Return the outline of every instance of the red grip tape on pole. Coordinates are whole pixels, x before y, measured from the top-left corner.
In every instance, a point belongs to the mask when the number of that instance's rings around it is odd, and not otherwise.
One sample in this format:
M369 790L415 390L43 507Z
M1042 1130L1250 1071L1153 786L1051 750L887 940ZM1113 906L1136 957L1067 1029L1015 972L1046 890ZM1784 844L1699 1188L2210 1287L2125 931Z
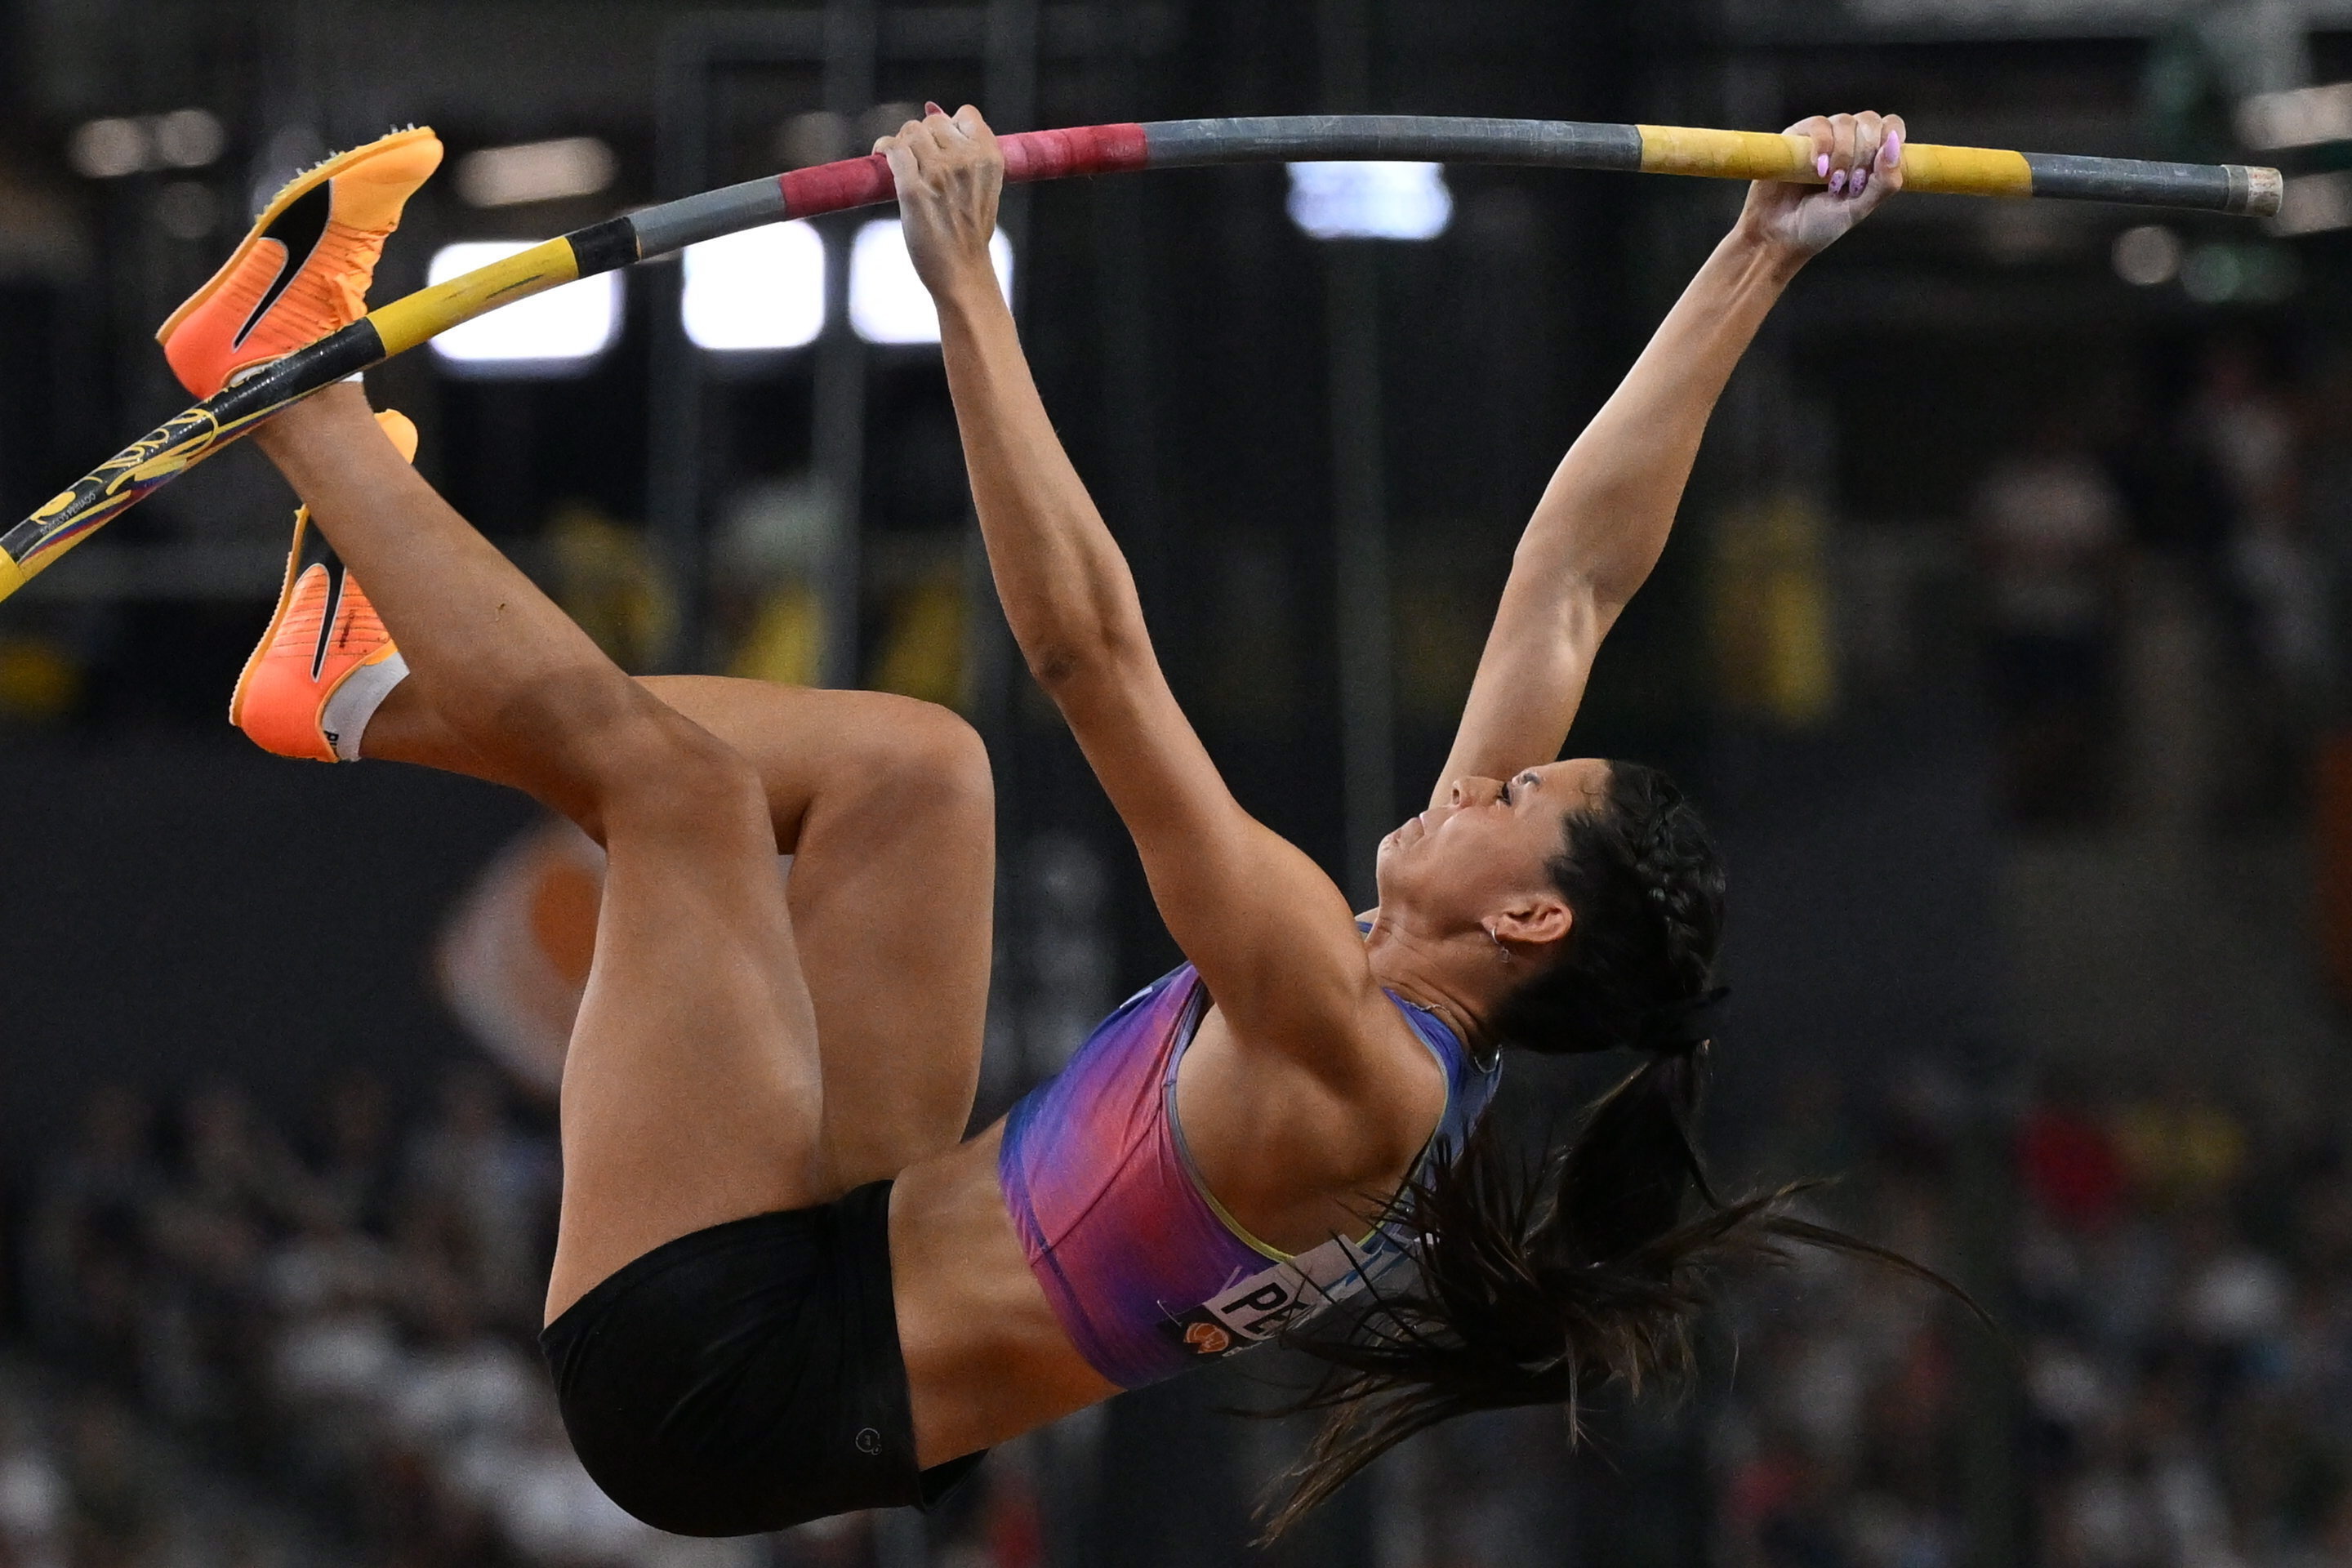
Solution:
M1024 183L1140 169L1148 163L1148 144L1142 125L1133 122L1013 133L1000 140L1009 183ZM885 156L877 153L790 172L778 177L788 216L807 217L891 201L896 188Z
M787 173L778 178L789 217L806 217L881 203L891 199L896 188L885 157L877 153L865 157L821 164Z
M1002 139L1008 181L1017 183L1144 169L1148 162L1148 146L1142 124L1133 122L1015 133Z

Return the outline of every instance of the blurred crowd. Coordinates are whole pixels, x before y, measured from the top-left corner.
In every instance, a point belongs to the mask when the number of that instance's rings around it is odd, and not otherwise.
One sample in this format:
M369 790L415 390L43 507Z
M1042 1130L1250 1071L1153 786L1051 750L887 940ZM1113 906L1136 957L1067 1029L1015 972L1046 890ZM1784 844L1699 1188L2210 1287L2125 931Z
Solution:
M196 1467L145 1426L122 1402L100 1390L78 1389L31 1365L12 1362L0 1371L0 1563L14 1568L132 1568L163 1562L190 1568L289 1568L316 1557L300 1519L259 1493Z
M2187 1081L2112 1092L2051 1072L2023 1105L2001 1110L1922 1068L1866 1105L1836 1079L1803 1076L1771 1117L1766 1169L1851 1173L1805 1202L1841 1224L1969 1284L2002 1324L1992 1335L1931 1288L1885 1268L1812 1253L1743 1284L1717 1323L1696 1426L1672 1415L1611 1426L1602 1461L1570 1459L1557 1411L1532 1410L1452 1424L1382 1464L1376 1536L1391 1568L1582 1562L1611 1542L1643 1561L1717 1560L1730 1568L1958 1568L1991 1518L2027 1521L2011 1557L2060 1568L2313 1568L2352 1562L2352 1149L2305 1123L2224 1103ZM290 1568L296 1561L492 1568L883 1562L878 1515L768 1542L690 1542L646 1531L604 1500L570 1454L532 1346L551 1241L557 1165L551 1138L487 1073L459 1069L405 1127L371 1079L338 1083L304 1134L281 1132L234 1088L205 1087L168 1110L122 1087L101 1090L40 1172L20 1217L24 1328L39 1362L0 1365L0 1568ZM1076 1431L1006 1447L957 1509L929 1525L929 1561L969 1568L1032 1568L1045 1559L1040 1467L1081 1461L1086 1442ZM1280 1468L1297 1435L1248 1423L1231 1428L1261 1480ZM1711 1514L1675 1468L1714 1477ZM237 1488L303 1521L292 1531Z
M1966 1539L1967 1405L1959 1396L1970 1357L1988 1344L1961 1310L1927 1285L1883 1267L1807 1249L1791 1252L1788 1267L1740 1280L1716 1330L1711 1461L1717 1477L1717 1557L1729 1568L1958 1568ZM1784 1098L1760 1163L1776 1176L1842 1177L1805 1198L1804 1216L1867 1237L1978 1290L1983 1271L1961 1255L1958 1221L1985 1173L1969 1163L1972 1128L1951 1085L1924 1069L1867 1106L1850 1102L1845 1086L1825 1076L1801 1076ZM1997 1297L1986 1304L2008 1320Z
M516 1113L498 1079L462 1068L446 1077L429 1112L402 1128L383 1085L357 1076L337 1083L302 1134L282 1132L236 1087L205 1086L163 1113L141 1093L117 1086L93 1096L75 1139L56 1151L40 1173L24 1224L22 1300L29 1339L47 1363L68 1370L92 1408L230 1467L322 1521L331 1539L365 1544L356 1561L389 1564L727 1564L747 1560L740 1547L656 1536L605 1500L571 1455L533 1343L552 1239L558 1165L551 1138ZM153 1511L129 1492L94 1510L105 1542L64 1561L130 1568L181 1560L148 1520ZM8 1511L9 1473L0 1458L0 1529ZM75 1453L91 1446L86 1420L72 1427Z
M2020 1131L2020 1175L2026 1200L2014 1268L2027 1360L2034 1494L2051 1560L2100 1568L2169 1563L2317 1564L2352 1560L2352 1168L2337 1138L2252 1128L2232 1110L2188 1088L2134 1102L2105 1104L2057 1077Z
M1737 1568L1919 1568L2011 1558L2064 1568L2311 1568L2352 1562L2352 1158L2339 1138L2260 1121L2187 1083L2108 1095L2054 1073L2013 1121L1983 1137L1984 1168L1973 1170L1967 1126L1923 1137L1932 1123L1898 1107L1865 1132L1846 1218L1918 1258L1982 1284L1969 1245L1971 1204L2015 1205L2015 1223L1993 1226L1988 1303L2003 1323L2003 1344L1913 1281L1849 1260L1802 1262L1792 1283L1753 1291L1740 1317L1735 1392L1718 1428L1724 1560ZM1990 1559L1970 1548L1971 1497L2011 1500L2028 1535Z

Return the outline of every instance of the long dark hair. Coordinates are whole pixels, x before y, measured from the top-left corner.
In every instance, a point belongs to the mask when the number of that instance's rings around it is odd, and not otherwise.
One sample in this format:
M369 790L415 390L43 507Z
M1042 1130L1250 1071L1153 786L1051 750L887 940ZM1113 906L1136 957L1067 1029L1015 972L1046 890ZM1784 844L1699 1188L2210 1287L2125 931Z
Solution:
M1575 1136L1540 1160L1517 1159L1489 1119L1457 1151L1415 1175L1391 1207L1390 1222L1417 1239L1418 1276L1408 1287L1371 1289L1294 1332L1290 1342L1325 1363L1324 1377L1287 1409L1327 1415L1266 1533L1276 1537L1394 1444L1460 1414L1542 1404L1563 1405L1574 1440L1587 1392L1612 1383L1632 1393L1691 1370L1694 1321L1711 1298L1713 1277L1729 1263L1780 1257L1794 1242L1869 1258L1932 1281L1983 1314L1958 1287L1898 1254L1793 1216L1789 1205L1811 1182L1726 1201L1711 1184L1695 1141L1724 910L1725 874L1719 854L1691 803L1661 771L1616 762L1601 805L1570 816L1549 873L1575 919L1560 956L1520 988L1495 1023L1498 1041L1552 1055L1633 1048L1649 1058L1589 1108Z

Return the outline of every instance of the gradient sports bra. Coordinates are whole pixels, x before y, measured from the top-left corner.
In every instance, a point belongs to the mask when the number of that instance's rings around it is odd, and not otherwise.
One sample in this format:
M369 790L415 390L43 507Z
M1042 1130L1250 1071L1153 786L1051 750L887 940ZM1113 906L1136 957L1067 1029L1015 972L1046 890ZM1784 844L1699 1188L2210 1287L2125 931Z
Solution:
M1140 992L1098 1026L1062 1073L1024 1096L1009 1112L998 1165L1003 1194L1034 1273L1073 1344L1101 1376L1125 1388L1139 1387L1260 1342L1410 1261L1407 1241L1386 1226L1354 1242L1337 1237L1304 1254L1286 1254L1252 1237L1209 1193L1185 1145L1174 1104L1178 1068L1210 1004L1194 969L1187 963ZM1441 1066L1447 1082L1446 1111L1422 1158L1443 1158L1465 1139L1493 1098L1500 1066L1481 1066L1439 1017L1388 994Z

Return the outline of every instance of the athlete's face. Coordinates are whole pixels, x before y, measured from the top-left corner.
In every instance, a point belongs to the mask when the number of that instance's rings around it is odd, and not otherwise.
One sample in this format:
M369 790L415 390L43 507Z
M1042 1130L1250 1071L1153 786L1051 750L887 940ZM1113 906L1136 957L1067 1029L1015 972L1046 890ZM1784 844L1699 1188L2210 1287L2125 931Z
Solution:
M1524 771L1505 781L1469 775L1450 784L1446 803L1415 816L1381 841L1378 859L1378 885L1383 911L1429 923L1442 932L1480 924L1512 939L1540 940L1565 933L1566 909L1547 868L1561 853L1568 816L1602 805L1610 783L1609 764L1601 759L1576 759Z

